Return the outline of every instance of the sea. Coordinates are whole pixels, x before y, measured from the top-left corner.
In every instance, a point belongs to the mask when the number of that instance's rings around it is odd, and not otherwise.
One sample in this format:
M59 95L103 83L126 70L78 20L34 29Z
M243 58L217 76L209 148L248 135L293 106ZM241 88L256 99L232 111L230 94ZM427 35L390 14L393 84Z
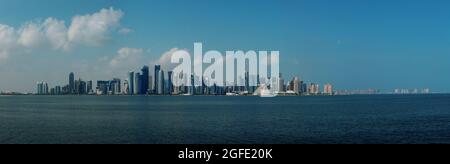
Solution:
M102 96L0 96L0 143L5 144L407 144L450 143L450 94L431 94L429 95L363 95L341 96L282 97L266 98L246 96Z

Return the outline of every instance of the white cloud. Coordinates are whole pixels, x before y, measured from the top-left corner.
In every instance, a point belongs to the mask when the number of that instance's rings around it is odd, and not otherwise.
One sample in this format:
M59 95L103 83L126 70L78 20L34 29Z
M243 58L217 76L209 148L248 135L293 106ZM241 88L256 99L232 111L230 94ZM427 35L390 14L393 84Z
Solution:
M69 29L68 33L68 37L69 41L91 45L100 45L106 41L110 39L109 34L118 28L120 21L124 14L122 11L111 8L108 9L103 9L96 13L89 15L91 14L80 16L76 16L72 19L72 23Z
M132 48L125 47L118 50L117 55L111 59L109 63L109 67L113 69L119 69L132 70L133 68L138 66L142 59L144 53L144 49Z
M0 24L0 60L5 59L7 58L10 52L14 49L16 45L17 39L16 33L14 28L9 26Z
M67 33L67 28L65 25L64 21L60 21L56 19L52 18L49 18L43 23L45 35L47 37L48 41L52 46L53 49L56 50L62 49L63 50L68 50L69 48L68 38Z
M128 28L121 28L118 32L121 34L126 35L134 31Z
M171 59L173 54L178 51L179 51L183 49L176 48L173 48L169 50L162 54L158 61L155 61L149 64L157 64L161 65L162 69L165 70L172 70L178 65L176 64L172 64ZM186 51L188 50L184 49L183 50L187 50Z
M18 44L25 47L30 48L35 48L40 46L44 43L45 39L44 34L40 31L42 31L41 25L38 24L33 22L29 22L22 26L18 31Z
M110 8L108 9L102 9L96 13L78 16L73 17L70 26L66 26L65 22L51 17L42 22L38 21L31 21L24 24L17 30L13 27L0 24L0 60L5 59L13 53L23 50L32 50L35 48L48 48L54 50L61 50L66 51L77 45L94 46L102 45L107 41L111 40L113 31L121 33L126 32L131 32L131 29L124 29L118 30L120 26L120 22L124 14L122 11Z

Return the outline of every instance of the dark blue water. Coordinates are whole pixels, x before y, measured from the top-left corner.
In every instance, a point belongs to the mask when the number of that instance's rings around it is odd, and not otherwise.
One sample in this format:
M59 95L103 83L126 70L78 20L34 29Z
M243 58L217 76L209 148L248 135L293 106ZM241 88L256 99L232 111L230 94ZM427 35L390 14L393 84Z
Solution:
M300 97L282 97L270 98L248 97L138 97L116 96L106 97L84 96L0 96L0 143L163 143L192 144L215 143L251 144L256 143L264 144L289 143L450 143L450 95L411 95L407 96L391 95L371 96Z

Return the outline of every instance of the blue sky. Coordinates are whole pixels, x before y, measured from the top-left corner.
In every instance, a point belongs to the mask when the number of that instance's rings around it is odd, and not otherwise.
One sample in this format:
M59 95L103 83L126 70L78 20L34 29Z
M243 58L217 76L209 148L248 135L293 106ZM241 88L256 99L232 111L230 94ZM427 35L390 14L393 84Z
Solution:
M104 40L97 40L93 37L75 38L68 51L63 48L47 48L41 45L37 48L9 48L3 60L0 53L0 90L34 91L36 81L48 81L51 86L66 84L68 72L73 71L77 76L87 80L109 79L113 77L124 78L130 69L138 70L143 64L152 64L158 61L162 54L174 48L192 50L194 42L203 42L205 50L216 49L223 52L227 50L280 50L281 71L288 80L295 75L308 82L331 83L338 89L359 89L374 88L386 90L397 88L420 88L429 87L434 91L450 91L449 63L450 59L450 2L443 0L428 1L422 0L399 0L394 2L386 0L248 0L127 0L0 0L0 24L13 28L18 34L23 26L30 22L40 25L50 17L64 22L69 30L75 16L83 16L88 18L103 9L122 14L117 22L110 22L112 27L93 35L108 38ZM127 57L140 57L137 61L119 57L123 53ZM86 31L80 29L77 34ZM3 45L0 40L0 52Z

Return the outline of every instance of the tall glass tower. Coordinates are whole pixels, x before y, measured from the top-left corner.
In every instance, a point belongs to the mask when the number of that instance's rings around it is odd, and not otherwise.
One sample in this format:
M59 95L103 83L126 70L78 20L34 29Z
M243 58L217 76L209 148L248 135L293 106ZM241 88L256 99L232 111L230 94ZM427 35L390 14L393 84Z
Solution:
M70 94L74 94L75 92L75 83L74 74L72 71L69 75L69 92Z
M128 83L129 94L132 95L134 94L134 79L135 81L134 76L134 72L130 71L132 72L129 72L128 77L128 81L129 85Z
M141 70L142 72L141 79L142 83L142 87L140 88L141 90L141 94L147 94L149 89L149 68L148 66L144 66Z
M134 78L134 94L141 94L140 92L140 88L141 86L139 85L143 84L141 82L141 77L140 73L135 73Z
M173 73L174 72L170 71L168 73L168 93L169 95L172 94L173 90L173 84L172 79Z
M161 69L161 66L159 65L155 65L154 74L154 81L153 85L154 83L154 89L153 87L154 93L158 93L158 88L159 78L159 74L158 74Z

